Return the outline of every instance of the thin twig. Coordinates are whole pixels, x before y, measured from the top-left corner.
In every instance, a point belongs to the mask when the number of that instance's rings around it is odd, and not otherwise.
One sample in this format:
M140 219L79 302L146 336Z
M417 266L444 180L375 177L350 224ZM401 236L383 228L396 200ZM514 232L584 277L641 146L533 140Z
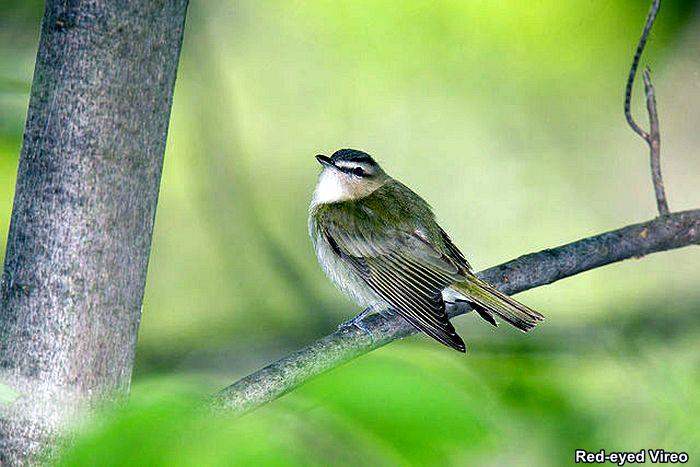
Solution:
M643 72L643 76L646 98L646 103L649 117L650 129L647 140L650 150L650 162L652 177L658 209L660 215L665 215L669 213L669 209L662 177L660 163L660 136L658 116L656 106L655 91L650 76L650 72L647 67Z
M651 253L673 249L700 243L700 209L673 214L580 240L569 244L524 256L482 272L480 276L505 293L512 294L551 283L576 274L630 258L638 258ZM215 408L228 410L241 415L281 396L320 374L330 370L356 357L416 331L397 316L374 315L363 322L373 337L353 328L335 332L296 352L238 381L214 396L212 403ZM461 307L450 311L450 318L468 312L469 308Z
M635 122L631 112L631 99L633 87L640 59L645 47L648 37L653 25L660 7L660 0L654 0L650 9L642 34L639 40L630 70L627 82L626 88L624 108L625 115L628 123L633 130L644 139L647 140L648 134Z
M655 91L651 81L649 68L647 67L643 74L647 108L650 124L649 133L642 129L635 121L631 113L631 100L633 87L640 59L660 7L660 0L654 0L650 8L642 34L638 43L628 77L625 94L624 109L626 119L630 127L642 138L646 141L650 149L650 160L653 184L658 208L660 215L668 214L669 210L660 169L660 137L658 117L656 106Z

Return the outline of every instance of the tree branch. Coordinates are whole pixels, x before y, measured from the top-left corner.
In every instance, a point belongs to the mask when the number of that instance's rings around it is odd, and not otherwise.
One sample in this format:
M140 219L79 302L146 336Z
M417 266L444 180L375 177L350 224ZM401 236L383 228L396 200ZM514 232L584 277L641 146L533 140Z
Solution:
M580 240L553 249L549 249L527 255L481 272L480 276L503 292L513 294L560 280L582 272L631 258L638 258L656 252L669 250L700 243L700 209L673 214ZM257 371L233 384L214 396L212 403L215 408L229 410L241 415L279 397L318 375L334 368L354 358L384 345L394 340L411 334L416 331L397 316L374 315L363 322L371 333L372 337L355 328L338 331L319 340L312 344ZM460 307L449 310L451 318L469 311L469 307Z
M659 121L656 106L655 91L650 78L650 71L648 67L644 70L643 76L646 100L646 104L650 125L649 133L642 129L635 121L631 113L631 99L633 87L640 59L660 7L660 0L654 0L650 8L642 34L638 43L628 77L625 94L624 111L626 119L629 125L648 145L650 149L650 161L652 177L659 215L667 215L669 210L660 168L660 140Z

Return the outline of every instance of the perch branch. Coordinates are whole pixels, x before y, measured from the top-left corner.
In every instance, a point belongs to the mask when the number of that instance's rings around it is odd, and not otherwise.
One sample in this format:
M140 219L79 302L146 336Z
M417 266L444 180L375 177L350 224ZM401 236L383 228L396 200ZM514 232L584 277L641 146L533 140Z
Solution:
M638 43L630 70L626 86L624 109L626 119L629 125L648 145L650 149L650 161L652 178L659 214L664 215L669 213L668 203L666 197L660 166L660 137L658 116L656 107L655 90L652 84L648 67L644 70L643 75L647 110L649 118L650 128L649 133L642 129L635 121L631 113L631 99L633 87L640 59L660 7L660 0L655 0L651 5L642 34Z
M529 254L481 272L480 276L505 293L512 294L551 283L576 274L630 258L638 258L656 252L669 250L700 243L700 209L671 214L642 223L628 226L551 249ZM310 379L334 368L356 357L415 332L412 328L397 316L374 315L364 322L372 337L355 328L338 331L323 338L310 345L259 370L231 385L214 396L212 403L215 408L228 410L238 414L243 414L277 398L303 384ZM450 317L468 312L469 308L462 307L451 310Z

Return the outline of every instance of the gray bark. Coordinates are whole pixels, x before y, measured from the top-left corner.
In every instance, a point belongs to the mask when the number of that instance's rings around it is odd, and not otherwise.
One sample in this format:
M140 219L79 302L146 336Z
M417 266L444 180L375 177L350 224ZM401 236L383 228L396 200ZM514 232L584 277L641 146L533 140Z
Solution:
M526 255L483 271L478 275L505 293L513 294L551 283L579 273L633 257L637 258L656 252L700 244L700 209L670 214L644 223L632 225L554 248ZM396 315L390 317L377 314L363 321L364 327L370 332L371 336L356 328L339 330L241 379L215 395L211 402L215 409L241 414L252 410L283 395L319 375L370 351L416 332L409 324ZM458 306L447 310L451 318L469 311L467 306Z
M33 455L48 446L70 417L105 397L118 396L128 390L134 356L173 91L188 0L99 0L67 1L48 0L46 4L19 167L1 289L0 318L0 377L21 396L0 414L0 465L29 463Z

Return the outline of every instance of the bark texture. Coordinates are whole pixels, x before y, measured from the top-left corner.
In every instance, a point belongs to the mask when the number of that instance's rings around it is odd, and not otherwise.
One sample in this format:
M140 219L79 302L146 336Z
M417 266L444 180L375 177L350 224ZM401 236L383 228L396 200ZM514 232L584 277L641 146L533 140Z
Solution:
M171 104L188 0L61 0L47 0L44 15L19 168L1 289L0 318L0 374L2 381L20 394L18 400L3 408L0 417L0 465L27 464L35 454L50 444L53 437L73 414L96 403L103 397L121 394L128 390L138 329Z
M625 227L554 248L526 255L483 271L478 275L505 293L513 294L560 280L582 272L634 257L638 258L656 252L700 244L700 209L675 213L646 222ZM319 340L314 343L259 370L229 386L213 397L212 404L215 409L231 411L237 414L243 414L279 397L318 375L334 368L356 357L417 331L398 316L373 315L362 322L371 336L356 328L340 330ZM449 317L453 317L471 310L466 306L448 308Z

